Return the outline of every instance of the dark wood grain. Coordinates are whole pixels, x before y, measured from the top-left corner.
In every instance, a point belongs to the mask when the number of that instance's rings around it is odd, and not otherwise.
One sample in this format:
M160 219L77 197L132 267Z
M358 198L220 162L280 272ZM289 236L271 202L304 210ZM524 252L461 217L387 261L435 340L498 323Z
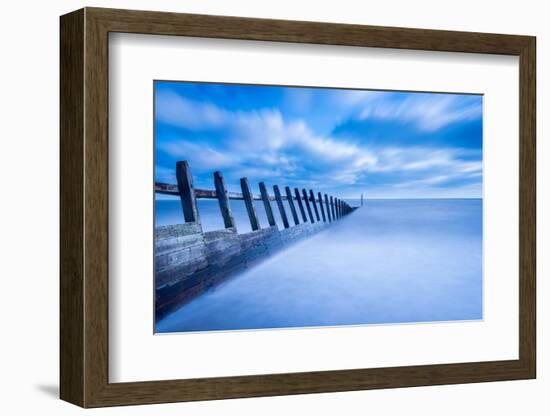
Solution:
M251 226L252 231L260 229L258 218L255 209L252 193L250 189L249 183L247 178L241 178L240 181L243 197L249 219Z
M269 226L276 226L275 218L274 217L273 212L270 201L270 197L267 191L267 190L266 186L264 182L259 182L260 193L264 206Z
M534 37L524 36L288 21L139 11L87 8L61 17L61 123L61 142L60 313L61 397L67 401L85 407L312 393L535 378L536 373L536 285L535 268L536 262L535 119L536 115L535 76L536 50ZM519 360L331 371L129 383L109 383L108 375L108 37L108 32L116 32L336 45L512 55L520 57L520 179ZM298 191L297 200L304 221L305 215ZM332 204L328 212L334 220L335 208Z
M306 189L302 189L302 193L303 199L308 215L308 217L310 221L312 224L315 223L310 203Z
M313 207L313 209L315 213L316 220L319 222L321 220L317 206L313 190L310 189L309 194L309 198Z
M280 214L283 224L284 228L289 228L289 224L288 220L284 206L282 197L278 186L274 184L273 188L275 197Z
M292 195L290 187L286 186L285 189L286 196L291 212L295 225L299 225L299 220Z
M304 223L307 222L307 219L304 207L300 193L297 187L294 190L297 203Z
M322 196L320 192L318 192L318 200L320 209L322 216L323 222L327 222L327 218L326 218L324 209L323 204L323 200Z
M83 172L84 162L83 158L84 116L83 112L84 94L84 11L80 10L61 19L60 26L60 150L60 337L60 397L64 400L83 406L84 402L83 380L85 371L83 355L84 347L84 316L83 312L84 294L83 280L84 230L83 226L84 216L83 204L84 192Z
M329 203L328 196L326 193L324 196L327 213L328 218L329 222L333 222L332 221L331 207Z
M235 222L233 217L231 208L229 202L228 193L226 189L225 182L222 173L217 170L214 174L214 181L216 194L219 204L220 209L223 219L225 228L235 228Z
M185 220L185 222L200 222L199 211L197 205L191 170L187 161L178 161L176 165L176 175L180 199Z

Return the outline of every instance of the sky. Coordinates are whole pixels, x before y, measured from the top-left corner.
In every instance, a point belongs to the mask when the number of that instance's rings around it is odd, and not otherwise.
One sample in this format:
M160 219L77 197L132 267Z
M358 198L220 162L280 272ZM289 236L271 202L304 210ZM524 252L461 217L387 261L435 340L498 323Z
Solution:
M482 198L482 116L483 96L475 95L248 85L155 81L155 177L158 182L176 183L175 168L177 160L188 160L196 188L213 189L213 171L222 171L229 191L240 192L239 178L248 177L253 192L258 192L258 182L263 181L269 186L276 185L311 189L343 198L395 198Z

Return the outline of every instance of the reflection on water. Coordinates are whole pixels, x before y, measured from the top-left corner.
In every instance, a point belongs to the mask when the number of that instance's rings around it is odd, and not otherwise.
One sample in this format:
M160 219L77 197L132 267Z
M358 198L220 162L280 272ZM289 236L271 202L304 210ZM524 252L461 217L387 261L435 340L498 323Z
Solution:
M324 326L482 319L482 200L368 200L364 206L314 237L293 246L198 298L157 323L156 332L167 332ZM206 229L224 228L216 201L200 201L200 216ZM157 223L183 222L179 201L157 203ZM232 204L240 233L250 230L244 207ZM181 219L173 222L176 210ZM264 213L258 203L258 215Z

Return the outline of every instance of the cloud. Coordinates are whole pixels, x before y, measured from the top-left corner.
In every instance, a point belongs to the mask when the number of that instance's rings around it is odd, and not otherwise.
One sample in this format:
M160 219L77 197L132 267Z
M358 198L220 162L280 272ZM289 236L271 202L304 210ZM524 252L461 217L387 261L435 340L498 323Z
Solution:
M192 156L194 168L202 170L215 170L230 166L239 161L236 155L229 155L212 148L208 145L191 143L185 140L175 140L173 141L162 141L157 144L157 149L165 152L178 160L187 159Z
M360 120L372 119L397 120L403 122L414 123L420 129L426 131L434 131L453 123L481 118L482 114L482 105L480 99L468 100L466 96L443 94L421 94L409 95L405 100L395 100L391 94L382 94L375 100L370 100L364 107L359 115Z
M167 90L160 90L156 92L155 101L155 112L156 120L161 122L188 129L194 130L203 129L207 127L211 129L219 127L226 123L229 116L229 113L210 103L201 103L189 100L183 97L175 92Z
M410 144L406 146L370 146L360 140L349 140L316 133L308 123L306 112L303 118L286 118L280 108L257 108L246 111L231 111L213 103L187 99L173 91L161 90L156 95L156 120L173 128L171 134L157 135L157 149L163 157L157 168L157 179L168 176L168 172L177 160L188 159L195 174L206 174L204 182L209 181L213 170L222 170L227 178L238 182L238 177L246 176L253 180L263 180L284 185L314 186L318 189L338 188L355 189L376 186L376 181L386 182L397 188L441 187L461 179L480 181L482 171L481 154L478 150L450 147ZM408 94L406 99L395 100L395 93L380 93L369 91L342 91L338 99L348 105L360 109L359 117L395 120L412 123L429 133L449 124L480 117L481 111L480 100L463 100L443 94ZM309 99L303 98L299 106L313 105Z

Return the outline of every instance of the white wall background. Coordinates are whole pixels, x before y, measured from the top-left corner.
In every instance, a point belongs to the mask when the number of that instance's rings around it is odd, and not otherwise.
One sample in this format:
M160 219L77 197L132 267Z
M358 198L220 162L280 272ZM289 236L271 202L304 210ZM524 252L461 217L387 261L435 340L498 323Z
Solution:
M438 415L491 414L510 415L515 414L546 415L549 409L550 363L545 356L547 333L542 330L549 312L542 303L550 300L544 281L544 241L550 237L550 228L541 213L550 209L550 201L543 189L550 171L542 165L550 162L550 147L544 140L545 103L550 99L546 60L550 53L550 33L545 2L533 0L514 1L494 0L482 2L467 0L448 2L423 0L409 1L361 2L352 0L301 2L294 0L280 0L268 2L233 0L224 2L213 0L160 0L82 1L54 0L46 2L20 0L3 4L0 20L2 59L0 67L1 146L0 155L0 184L3 194L0 219L1 253L0 317L1 321L0 364L0 408L4 414L30 414L34 412L59 415L77 414L84 411L57 399L58 391L58 126L59 51L58 16L84 6L96 6L288 19L536 35L538 39L538 213L538 267L539 359L538 380L312 395L92 410L87 414L120 415L218 415L341 414Z

